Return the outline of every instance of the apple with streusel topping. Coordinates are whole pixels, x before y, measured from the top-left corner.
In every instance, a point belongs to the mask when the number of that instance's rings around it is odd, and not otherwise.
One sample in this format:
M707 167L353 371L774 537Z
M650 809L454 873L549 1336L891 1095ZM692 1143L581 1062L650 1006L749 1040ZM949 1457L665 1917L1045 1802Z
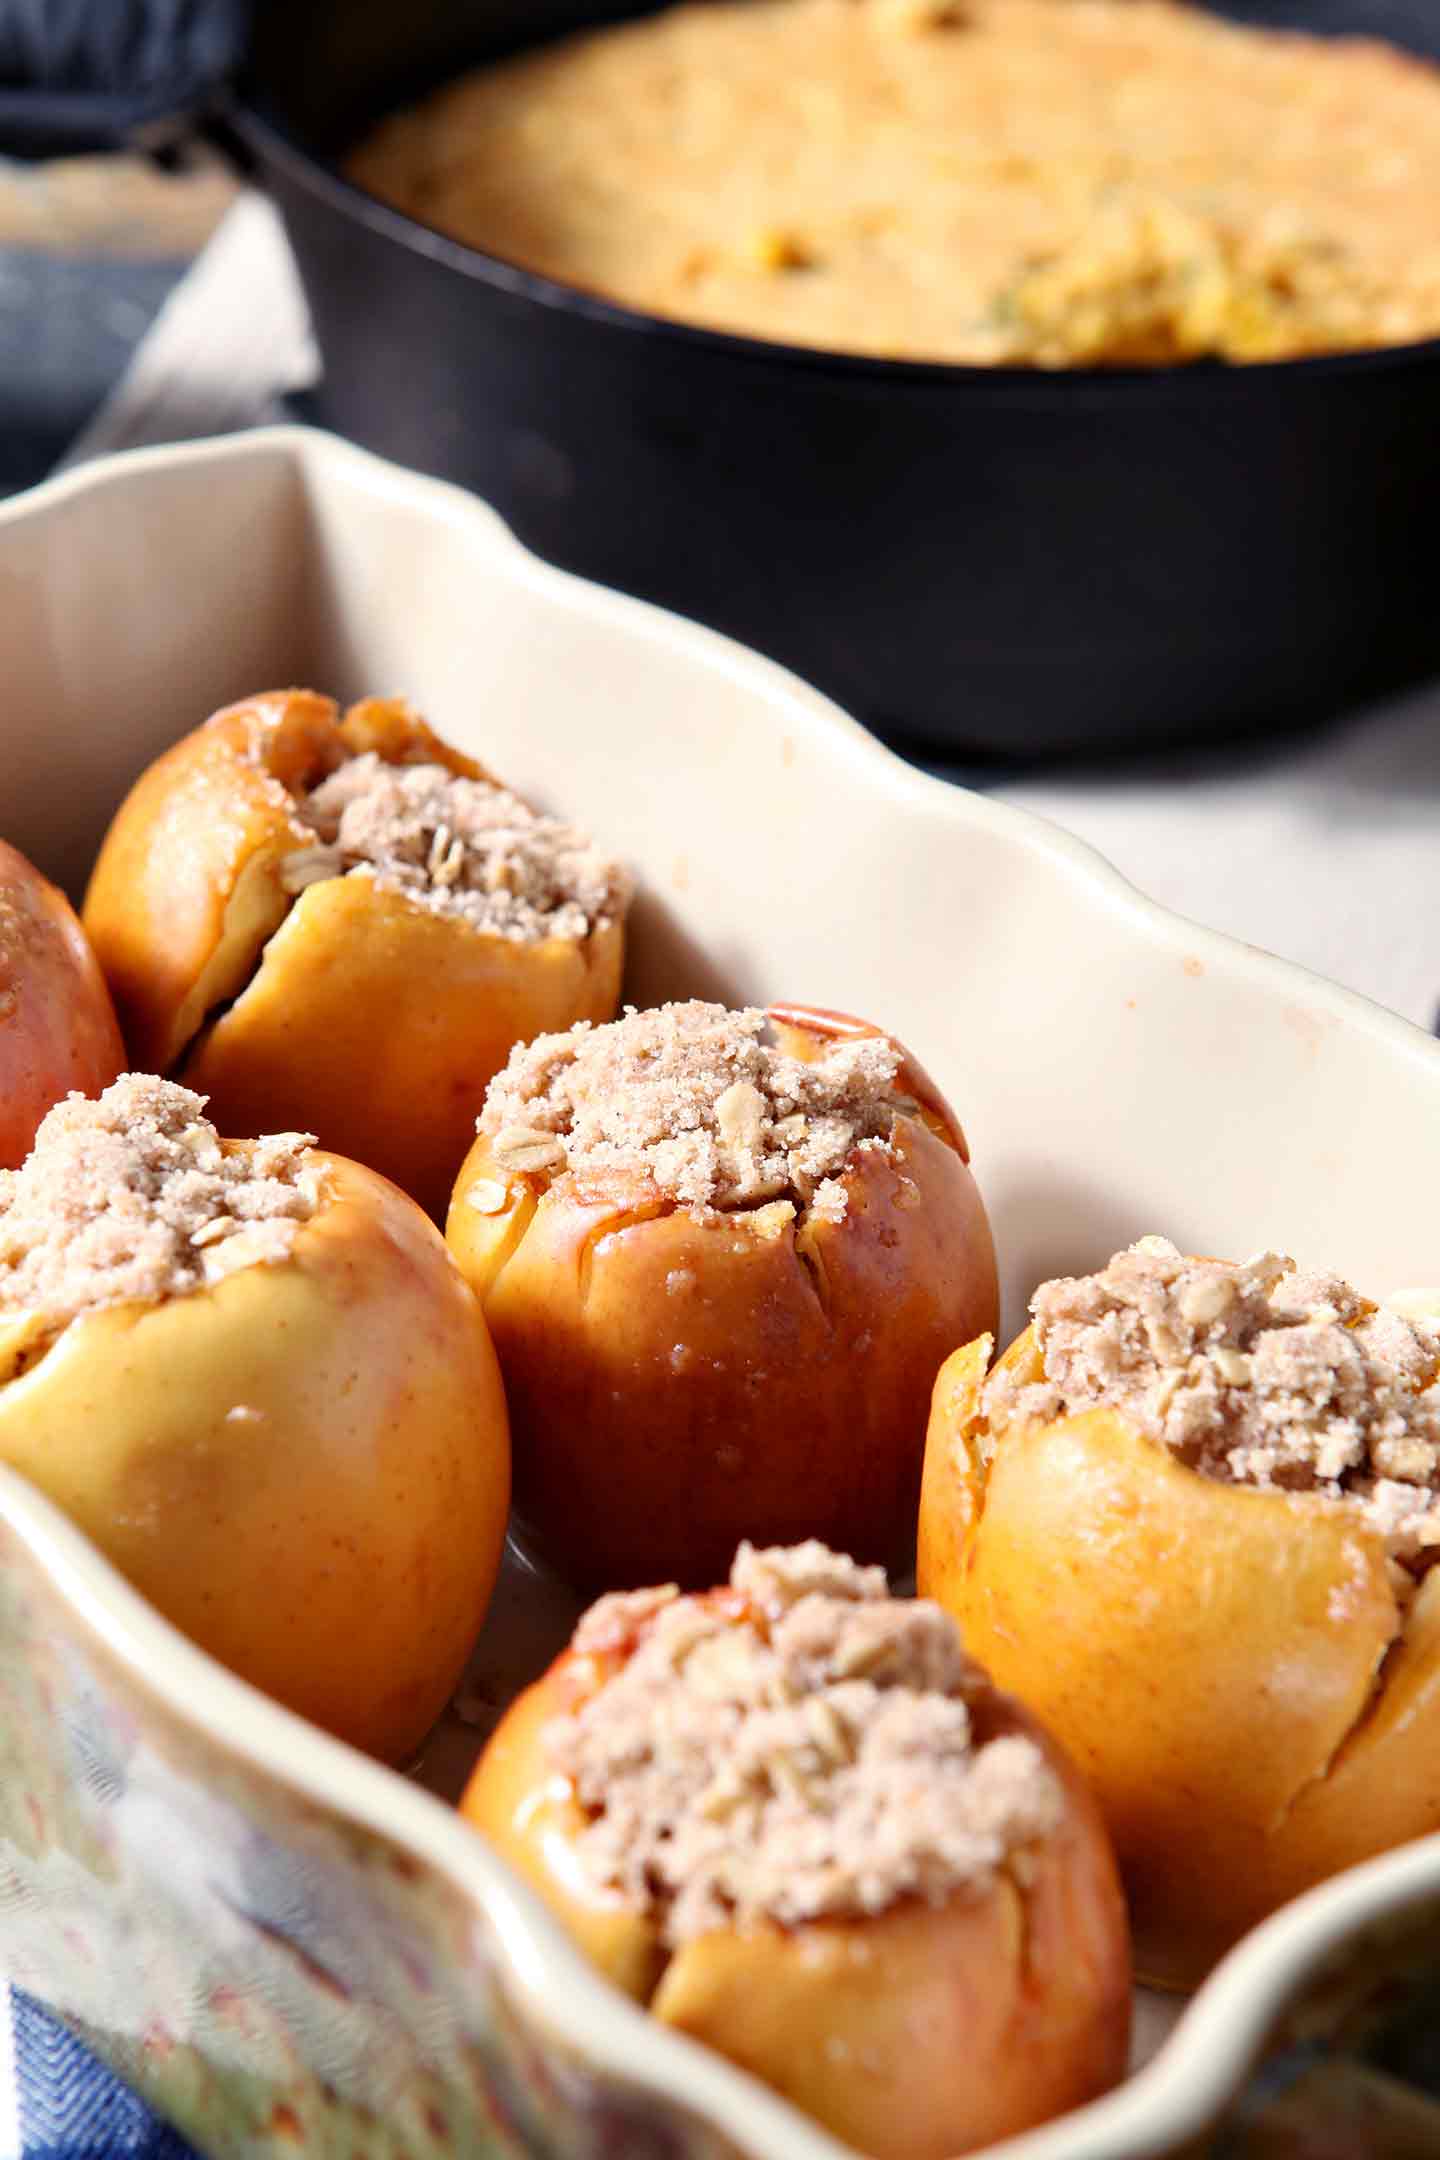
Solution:
M944 2160L1032 2126L1107 2089L1124 2068L1131 2000L1126 1924L1114 1863L1093 1800L1036 1720L992 1686L939 1606L887 1596L884 1578L811 1542L789 1550L740 1549L726 1588L682 1598L673 1587L606 1596L583 1619L567 1652L507 1711L461 1801L465 1814L541 1893L593 1962L661 2021L704 2042L772 2086L874 2160Z
M290 690L230 706L179 742L141 776L112 823L91 879L83 917L114 994L133 1060L205 1092L225 1129L242 1134L295 1125L390 1176L433 1214L442 1212L487 1084L516 1041L616 1010L630 879L578 829L536 813L397 701L366 700L340 716L330 699Z
M22 1169L0 1173L0 1459L53 1499L162 1613L244 1678L352 1743L397 1761L413 1750L447 1701L483 1619L500 1560L508 1502L508 1441L502 1386L481 1314L431 1222L388 1181L289 1132L250 1141L221 1140L192 1092L151 1076L125 1075L93 1102L73 1096L50 1112Z
M1035 1294L1033 1323L985 1378L991 1343L975 1340L949 1360L935 1388L920 1521L919 1585L956 1615L975 1654L1053 1730L1090 1781L1110 1825L1130 1893L1140 1970L1161 1984L1192 1985L1243 1932L1289 1898L1339 1869L1440 1826L1440 1569L1440 1339L1421 1323L1372 1305L1337 1277L1302 1270L1275 1253L1239 1265L1186 1258L1163 1239L1145 1239L1092 1276L1048 1282Z
M743 1535L781 1542L817 1534L867 1560L893 1561L912 1549L929 1390L956 1332L994 1324L997 1279L990 1230L954 1116L901 1046L869 1024L797 1007L741 1011L691 1002L518 1047L488 1093L477 1140L459 1175L446 1229L453 1252L483 1302L504 1373L514 1435L517 1511L527 1531L568 1580L595 1589L643 1582L659 1572L692 1586L716 1579Z
M0 840L0 1169L17 1167L28 1152L42 1117L66 1092L96 1092L117 1076L125 1058L110 996L84 933L64 894L40 874L19 851Z

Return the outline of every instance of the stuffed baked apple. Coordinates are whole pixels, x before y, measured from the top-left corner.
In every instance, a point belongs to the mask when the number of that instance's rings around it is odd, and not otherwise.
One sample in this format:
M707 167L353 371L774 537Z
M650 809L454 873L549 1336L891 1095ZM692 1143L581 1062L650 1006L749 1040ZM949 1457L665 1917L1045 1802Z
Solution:
M670 1588L607 1596L584 1617L568 1650L505 1715L461 1802L467 1816L538 1889L600 1970L664 2022L714 2047L876 2160L941 2160L1019 2131L1102 2092L1124 2069L1130 2005L1127 1929L1112 1857L1093 1802L1053 1742L967 1656L957 1627L936 1605L887 1597L884 1578L810 1542L792 1550L740 1550L726 1588L684 1598Z
M412 1751L445 1703L481 1624L500 1558L508 1500L508 1447L502 1388L481 1314L430 1222L389 1182L290 1133L239 1142L219 1139L198 1096L161 1079L127 1074L94 1102L73 1096L50 1112L22 1169L0 1173L0 1459L45 1491L164 1614L235 1671L344 1739L393 1759Z
M477 1140L457 1182L446 1231L459 1264L483 1301L505 1377L515 1451L517 1508L531 1536L569 1579L588 1588L635 1584L661 1573L693 1586L721 1576L742 1535L790 1541L815 1533L867 1560L889 1561L911 1550L929 1391L957 1326L993 1325L997 1282L989 1227L954 1116L898 1044L867 1024L795 1007L741 1011L690 1002L520 1046L488 1093Z
M112 823L90 883L84 920L113 991L133 1060L205 1091L223 1128L247 1134L293 1124L382 1171L438 1215L470 1141L484 1089L517 1040L616 1010L629 877L575 828L536 814L397 701L367 700L340 716L331 700L295 690L255 698L221 711L142 774Z
M1372 1305L1343 1282L1268 1253L1241 1265L1186 1258L1164 1239L1145 1239L1094 1275L1045 1283L1033 1299L1034 1323L985 1378L990 1344L976 1341L950 1359L935 1388L918 1546L920 1587L954 1612L974 1653L1051 1727L1092 1784L1113 1834L1133 1906L1138 1966L1161 1983L1190 1985L1252 1924L1329 1873L1440 1826L1440 1576L1428 1565L1440 1549L1440 1340L1423 1325Z
M13 848L0 841L0 1169L16 1167L28 1153L41 1118L68 1091L97 1092L121 1072L124 1053L111 1001L95 957L65 896Z

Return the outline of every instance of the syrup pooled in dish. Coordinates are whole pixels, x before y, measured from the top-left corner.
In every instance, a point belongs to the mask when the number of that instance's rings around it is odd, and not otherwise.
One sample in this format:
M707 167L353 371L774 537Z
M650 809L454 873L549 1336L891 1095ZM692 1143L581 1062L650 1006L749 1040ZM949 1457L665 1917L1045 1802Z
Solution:
M114 993L133 1056L202 1090L229 1129L251 1133L291 1123L390 1176L434 1215L442 1210L487 1085L516 1042L579 1019L608 1019L618 1000L630 874L571 824L539 813L438 737L402 701L366 700L341 715L331 700L293 690L251 699L218 713L146 770L113 820L87 893L85 920Z
M1035 1321L986 1378L990 1341L974 1341L949 1359L936 1386L920 1515L919 1583L958 1617L975 1652L1053 1728L1094 1785L1126 1873L1141 1969L1165 1984L1192 1985L1246 1929L1301 1890L1343 1867L1440 1826L1440 1575L1440 1337L1422 1322L1372 1304L1340 1277L1267 1252L1241 1264L1186 1257L1164 1238L1146 1238L1093 1274L1043 1283L1031 1303Z
M726 1588L688 1597L670 1587L604 1596L581 1621L568 1651L502 1720L465 1794L464 1811L537 1886L604 1971L664 2021L696 2036L777 2086L862 2150L889 2160L937 2160L1024 2127L1104 2090L1124 2065L1129 2005L1125 1922L1111 1859L1088 1797L1058 1751L1018 1706L997 1695L938 1606L889 1597L884 1577L810 1541L793 1549L739 1549Z
M901 359L1047 367L1169 365L1208 357L1246 363L1440 336L1440 76L1431 65L1375 41L1260 30L1165 0L694 0L563 39L472 73L383 123L349 160L352 178L422 221L543 275L655 314L766 339Z
M625 1586L661 1572L693 1585L715 1579L745 1534L781 1539L823 1533L868 1559L898 1558L910 1546L929 1388L947 1347L973 1316L994 1318L996 1287L990 1231L953 1114L897 1043L868 1024L796 1007L739 1011L692 1001L542 1038L516 1050L488 1093L475 1145L457 1179L446 1236L485 1308L505 1375L515 1441L517 1509L526 1527L567 1578L589 1588Z
M479 1630L498 1568L508 1505L508 1439L502 1388L483 1321L430 1222L395 1186L354 1162L317 1152L304 1133L221 1139L199 1095L154 1075L128 1074L93 1101L72 1095L49 1112L21 1169L0 1173L0 1458L57 1503L165 1616L243 1677L340 1736L393 1760L410 1754L443 1707Z

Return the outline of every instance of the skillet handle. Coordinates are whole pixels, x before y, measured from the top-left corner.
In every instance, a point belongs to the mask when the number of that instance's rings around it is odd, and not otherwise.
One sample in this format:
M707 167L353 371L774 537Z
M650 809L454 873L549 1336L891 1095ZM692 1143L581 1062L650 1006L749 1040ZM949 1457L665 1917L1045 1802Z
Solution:
M0 154L29 159L114 149L173 150L200 131L202 115L240 62L249 29L252 0L0 0Z

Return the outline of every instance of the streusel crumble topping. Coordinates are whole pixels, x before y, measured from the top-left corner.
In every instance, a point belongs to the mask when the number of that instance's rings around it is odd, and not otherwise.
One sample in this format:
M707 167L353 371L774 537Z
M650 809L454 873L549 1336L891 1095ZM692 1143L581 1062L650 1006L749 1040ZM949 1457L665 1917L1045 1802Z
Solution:
M603 923L623 918L631 895L630 874L577 827L534 812L515 795L490 781L458 775L438 763L396 764L366 751L345 761L292 805L301 819L315 829L316 843L287 857L283 878L293 892L325 879L357 873L437 914L458 918L487 933L525 943L554 938L582 941Z
M982 1888L1007 1867L1023 1878L1027 1848L1058 1825L1064 1800L1059 1782L1032 1740L1009 1734L977 1745L968 1701L984 1678L965 1654L955 1623L933 1602L889 1597L882 1569L860 1567L814 1541L792 1548L740 1549L731 1573L731 1596L681 1597L670 1587L603 1598L581 1621L573 1642L580 1653L630 1652L624 1664L579 1711L546 1727L547 1750L591 1819L578 1840L581 1862L596 1884L618 1890L656 1920L670 1945L721 1927L879 1913L905 1897L942 1903L955 1892Z
M627 1013L621 1020L595 1028L586 1022L517 1047L488 1092L478 1129L491 1137L500 1167L579 1172L615 1171L646 1175L663 1194L694 1208L738 1209L785 1202L833 1220L842 1219L847 1198L840 1174L855 1147L889 1149L895 1116L906 1104L894 1085L901 1052L884 1036L836 1042L812 1063L786 1055L766 1039L769 1024L763 1012L695 1001Z
M206 1098L161 1078L133 1073L119 1078L95 1101L73 1093L46 1114L26 1163L17 1171L0 1171L0 1316L23 1313L57 1329L84 1311L132 1300L154 1301L180 1295L248 1266L288 1258L300 1226L314 1215L325 1194L325 1172L309 1155L314 1136L286 1132L242 1144L223 1142L204 1115Z
M1045 1380L1019 1388L1001 1371L987 1385L984 1407L993 1425L1013 1419L1041 1420L1108 1405L1206 1476L1253 1487L1312 1493L1357 1504L1386 1538L1393 1558L1423 1566L1440 1542L1440 1335L1430 1325L1372 1304L1336 1275L1298 1269L1286 1256L1268 1251L1240 1264L1184 1257L1167 1239L1151 1237L1120 1253L1095 1275L1047 1281L1031 1300Z

